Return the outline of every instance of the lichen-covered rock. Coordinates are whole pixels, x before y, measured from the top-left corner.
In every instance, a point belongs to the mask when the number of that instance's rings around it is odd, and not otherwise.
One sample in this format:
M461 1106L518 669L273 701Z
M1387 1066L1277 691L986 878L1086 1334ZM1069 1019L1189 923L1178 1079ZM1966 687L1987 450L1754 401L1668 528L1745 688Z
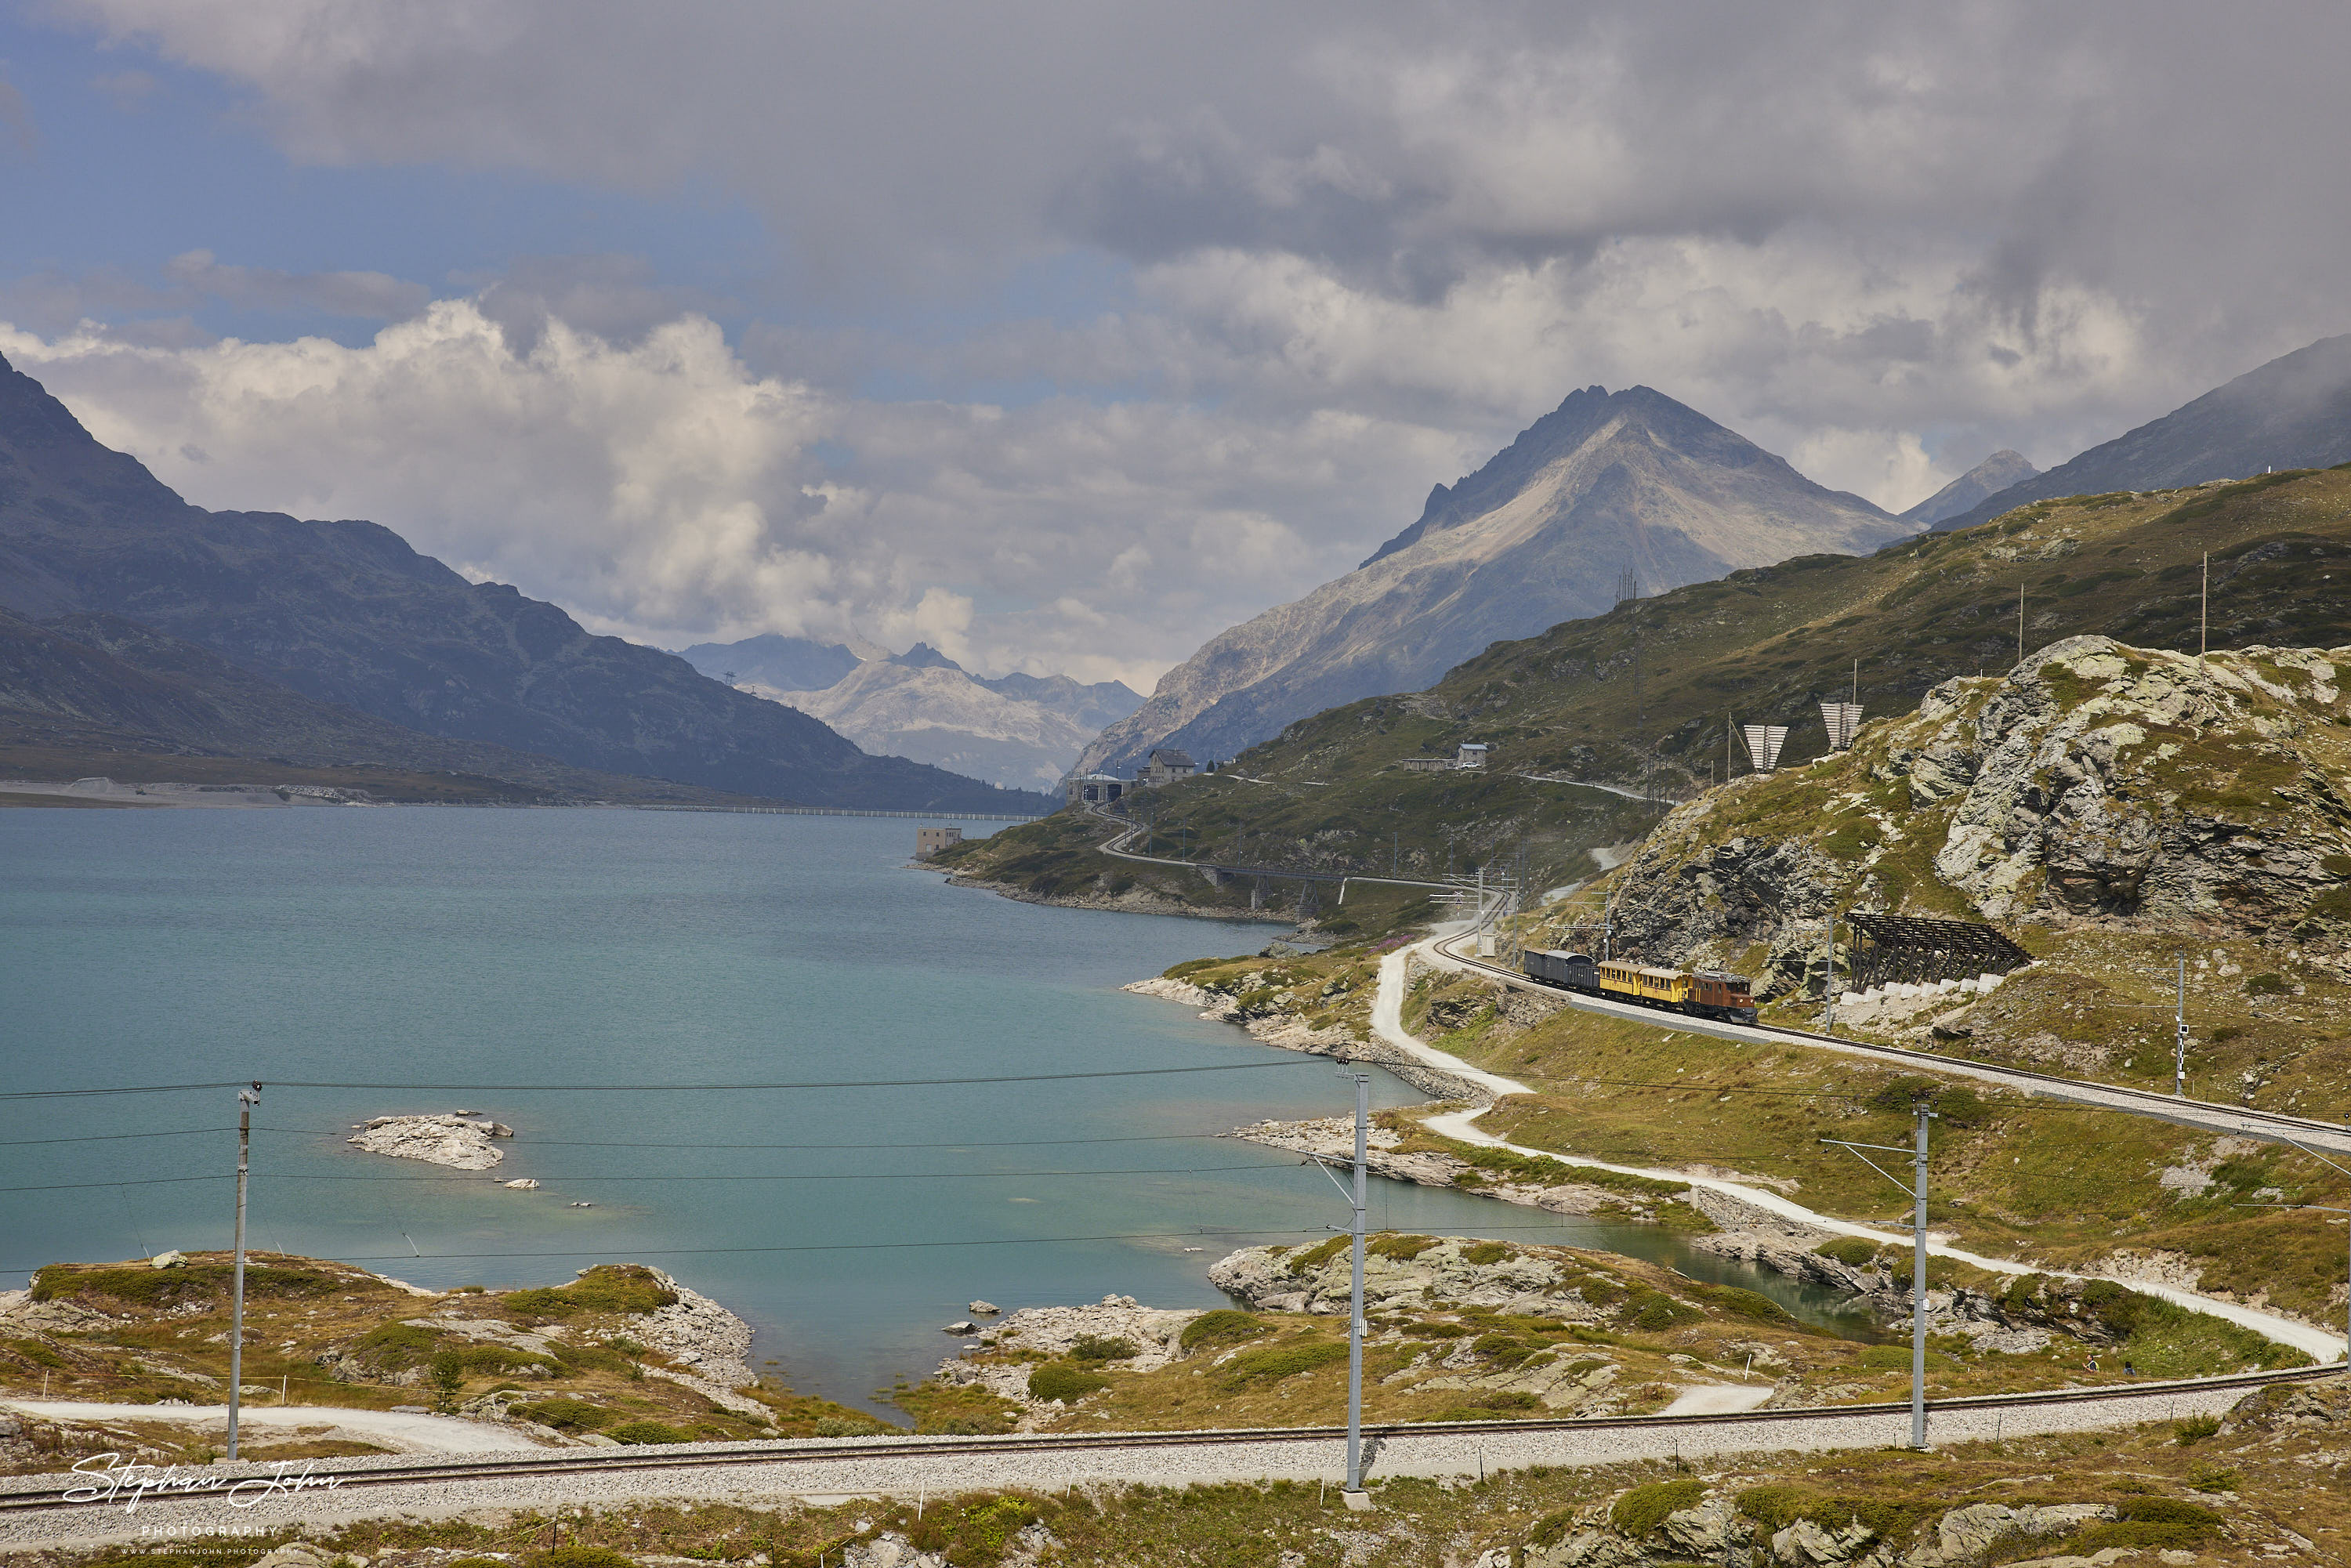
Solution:
M1725 1483L1636 1536L1620 1527L1607 1504L1553 1516L1536 1526L1520 1551L1523 1568L1646 1568L1656 1564L1734 1561L1787 1568L1970 1568L1993 1557L2007 1561L2023 1541L2061 1537L2091 1521L2114 1518L2115 1509L2095 1503L2021 1506L1980 1502L1955 1510L1892 1540L1859 1518L1802 1517L1771 1530L1741 1511L1734 1485Z
M1489 1262L1474 1262L1464 1255L1481 1247L1475 1239L1444 1239L1405 1258L1368 1251L1365 1267L1366 1312L1422 1308L1434 1300L1516 1312L1551 1313L1587 1321L1595 1314L1577 1298L1558 1293L1562 1270L1555 1261L1514 1249L1494 1249L1506 1254ZM1250 1248L1231 1254L1212 1265L1207 1274L1211 1284L1263 1310L1345 1314L1352 1289L1352 1266L1348 1251L1342 1247L1301 1270L1290 1249Z
M368 1152L467 1170L487 1170L502 1162L505 1153L494 1145L493 1138L512 1136L512 1129L488 1119L455 1113L433 1115L404 1115L372 1118L347 1141Z
M1620 877L1614 902L1618 952L1671 963L1729 962L1761 945L1761 997L1815 988L1827 960L1822 933L1831 913L1854 907L1949 914L1948 897L1917 897L1928 875L1992 921L2137 918L2252 934L2285 931L2330 946L2351 939L2351 649L2250 648L2198 657L2085 635L2042 648L2004 676L1950 679L1928 692L1915 713L1870 726L1850 752L1714 789L1670 812Z
M2105 637L2074 637L2041 650L2009 676L1973 716L1954 714L1928 747L1963 757L1972 774L1935 861L1938 875L1997 919L2040 908L2078 915L2137 915L2220 920L2256 929L2301 914L2315 896L2345 880L2324 862L2345 848L2351 811L2306 740L2311 723L2332 728L2344 721L2337 660L2351 669L2351 651L2254 649L2205 657L2126 647Z
M2293 1426L2351 1426L2351 1376L2337 1376L2315 1383L2272 1385L2247 1395L2228 1411L2223 1430L2247 1428L2257 1431L2271 1431Z

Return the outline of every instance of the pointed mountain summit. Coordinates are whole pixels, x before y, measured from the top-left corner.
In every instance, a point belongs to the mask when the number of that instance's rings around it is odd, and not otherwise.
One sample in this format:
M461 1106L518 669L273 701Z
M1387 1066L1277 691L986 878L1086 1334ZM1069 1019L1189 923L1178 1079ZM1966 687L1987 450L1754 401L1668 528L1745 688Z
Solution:
M1081 769L1131 768L1156 746L1178 746L1203 758L1227 758L1316 711L1366 696L1422 688L1488 645L1609 609L1627 569L1649 593L1803 554L1864 552L1914 531L1861 497L1823 488L1750 442L1662 393L1640 385L1612 393L1597 385L1576 392L1473 475L1432 492L1421 516L1353 571L1219 635L1164 678L1144 707L1103 732L1080 762Z
M1993 495L2034 477L2041 472L2030 461L2012 450L2001 449L1923 501L1899 514L1902 520L1924 528L1962 512Z
M2351 334L2326 339L2263 364L2168 413L2027 480L2011 486L1935 525L1936 532L1971 527L2032 501L2056 497L2173 488L2254 476L2270 469L2328 468L2351 459Z

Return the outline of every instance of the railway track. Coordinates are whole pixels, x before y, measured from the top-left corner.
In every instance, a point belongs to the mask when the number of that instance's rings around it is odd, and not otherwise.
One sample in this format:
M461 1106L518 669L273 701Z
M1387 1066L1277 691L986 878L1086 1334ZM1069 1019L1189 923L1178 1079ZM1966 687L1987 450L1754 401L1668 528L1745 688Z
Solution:
M755 1441L615 1451L592 1448L416 1459L305 1460L309 1474L334 1479L334 1491L562 1476L572 1479L756 1466L807 1469L926 1461L963 1464L978 1457L1253 1448L1324 1450L1344 1439L1341 1426L1185 1431ZM1365 1425L1364 1437L1390 1448L1417 1439L1471 1442L1482 1450L1501 1452L1530 1439L1581 1439L1581 1448L1620 1447L1626 1437L1666 1436L1674 1452L1807 1446L1806 1430L1821 1429L1830 1448L1877 1441L1876 1426L1907 1425L1908 1406L1890 1403L1689 1415ZM2204 1413L2264 1386L2339 1375L2334 1367L2317 1366L2208 1378L1929 1401L1929 1423L1979 1427L2014 1418L2020 1433L2035 1427L2030 1417L2057 1413L2085 1417L2072 1424L2095 1427L2164 1418L2164 1411ZM0 1517L87 1506L96 1477L47 1475L0 1480ZM227 1481L270 1475L269 1462L201 1467L204 1476ZM204 1499L159 1492L144 1506Z
M2351 1126L2311 1118L2180 1098L2152 1091L2095 1082L1905 1048L1848 1040L1824 1033L1773 1025L1740 1025L1674 1014L1669 1024L1654 1009L1592 998L1534 982L1516 971L1460 953L1457 946L1473 933L1430 944L1443 960L1520 990L1558 1000L1578 1009L1722 1039L1755 1043L1802 1043L1939 1073L2004 1084L2041 1097L2126 1111L2200 1130L2254 1136L2351 1154Z

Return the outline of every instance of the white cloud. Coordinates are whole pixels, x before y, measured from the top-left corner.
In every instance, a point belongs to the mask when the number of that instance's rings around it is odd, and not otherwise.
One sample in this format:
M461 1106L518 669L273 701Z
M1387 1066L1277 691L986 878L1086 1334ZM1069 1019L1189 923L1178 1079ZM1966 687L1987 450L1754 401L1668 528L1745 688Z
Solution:
M1817 479L1900 508L2002 445L2055 463L2273 356L2351 325L2340 281L2351 207L2332 199L2351 110L2335 80L2351 11L2311 3L2230 9L2139 4L1658 6L1625 1L1463 10L1361 0L1123 9L1058 0L988 9L569 0L351 7L326 0L64 0L107 41L225 78L290 158L313 164L451 164L659 194L717 193L755 208L774 230L794 324L754 322L730 345L706 318L734 314L622 256L526 261L421 310L413 286L371 274L284 275L205 257L147 299L123 277L23 279L0 303L36 339L16 341L77 408L207 503L377 517L451 559L644 635L732 635L765 629L934 641L967 663L1124 677L1139 685L1223 626L1342 570L1574 386L1649 383L1787 456ZM399 322L366 344L206 342L183 322L95 326L203 292L327 301ZM1077 324L1027 319L997 293L1023 263L1076 253L1122 269L1129 301ZM809 324L903 319L942 298L984 323L966 331ZM861 392L884 371L942 389L935 400L880 401ZM957 389L1010 384L1059 392L1018 407Z
M711 321L689 314L621 347L550 318L525 351L471 299L444 300L353 349L323 340L143 346L94 329L47 337L0 327L0 351L61 397L103 442L131 451L199 505L382 521L471 578L504 580L565 605L592 627L667 643L768 632L932 643L987 672L1019 667L1146 685L1211 631L1346 568L1364 516L1452 452L1445 434L1388 422L1313 416L1281 425L1170 403L1097 405L1064 399L1026 408L857 401L747 370ZM832 473L816 449L850 454Z

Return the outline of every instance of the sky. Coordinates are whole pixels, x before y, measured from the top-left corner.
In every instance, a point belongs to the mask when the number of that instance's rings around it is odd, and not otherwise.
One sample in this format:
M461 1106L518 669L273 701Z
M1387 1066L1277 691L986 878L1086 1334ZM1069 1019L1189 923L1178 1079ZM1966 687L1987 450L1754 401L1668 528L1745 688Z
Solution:
M937 646L972 668L1151 683L1217 632L1347 570L1572 390L1645 383L1697 407L1826 483L1900 510L2002 446L2047 466L2350 322L2348 7L2311 4L758 4L569 0L0 0L0 354L199 505L380 520L463 571L559 602L592 629L667 646L770 632Z

